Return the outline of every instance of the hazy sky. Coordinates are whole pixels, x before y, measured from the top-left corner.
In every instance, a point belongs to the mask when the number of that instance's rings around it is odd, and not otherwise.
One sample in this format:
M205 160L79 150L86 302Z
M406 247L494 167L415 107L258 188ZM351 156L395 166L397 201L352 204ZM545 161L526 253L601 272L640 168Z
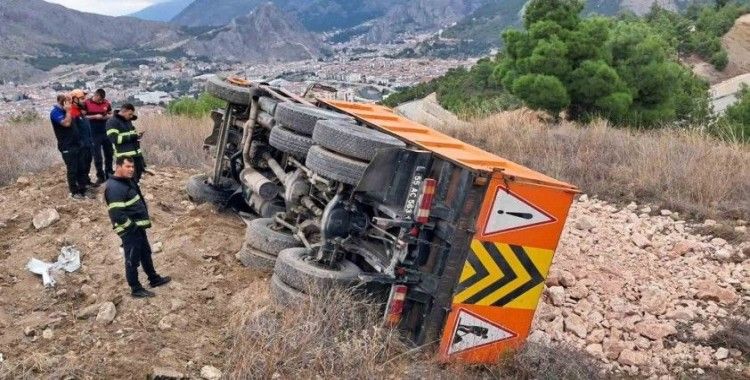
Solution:
M166 0L45 0L52 3L57 3L72 9L87 12L111 15L123 15L132 13L142 9L153 4L168 1Z

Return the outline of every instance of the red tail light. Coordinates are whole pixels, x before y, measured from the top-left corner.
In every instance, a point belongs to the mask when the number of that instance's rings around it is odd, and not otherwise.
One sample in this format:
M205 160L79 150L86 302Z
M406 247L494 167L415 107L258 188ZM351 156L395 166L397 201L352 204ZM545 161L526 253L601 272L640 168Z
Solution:
M406 296L408 289L406 285L392 285L391 291L386 311L386 315L385 322L386 326L393 328L397 327L402 317Z
M428 222L431 208L436 188L437 180L429 178L424 180L421 193L421 198L419 203L419 207L416 211L415 219L419 223L424 224Z

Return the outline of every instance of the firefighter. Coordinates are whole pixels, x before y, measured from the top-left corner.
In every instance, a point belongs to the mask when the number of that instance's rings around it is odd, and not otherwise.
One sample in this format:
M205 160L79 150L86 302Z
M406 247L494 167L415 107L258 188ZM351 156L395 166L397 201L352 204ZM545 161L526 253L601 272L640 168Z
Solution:
M146 168L146 166L140 146L140 140L144 132L137 132L132 122L138 119L135 113L135 108L131 103L126 103L107 121L106 126L107 135L114 147L114 154L115 158L127 157L131 158L135 166L135 173L132 180L138 184Z
M122 238L122 246L124 251L126 279L133 297L137 298L154 297L154 293L144 288L139 281L137 267L141 265L148 278L151 288L161 286L171 281L171 277L158 275L153 265L151 249L146 231L151 225L147 206L138 184L133 179L135 172L135 161L133 157L116 157L115 174L107 180L104 196L114 230Z

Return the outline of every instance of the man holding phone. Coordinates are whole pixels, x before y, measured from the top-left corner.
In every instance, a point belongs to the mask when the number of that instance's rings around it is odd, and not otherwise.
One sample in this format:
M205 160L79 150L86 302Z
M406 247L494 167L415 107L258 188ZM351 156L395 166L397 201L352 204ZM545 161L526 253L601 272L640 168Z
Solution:
M85 156L81 154L82 147L80 134L77 126L74 120L74 113L72 110L72 99L68 96L61 94L57 96L57 103L50 112L50 118L57 141L57 146L61 154L66 167L67 181L71 198L77 200L84 200L88 184L88 175L84 172Z
M93 152L94 164L96 168L97 178L96 185L104 183L106 179L113 174L113 160L114 154L113 147L106 133L106 124L112 114L112 108L110 103L106 98L106 92L102 89L97 89L92 98L86 100L85 104L86 112L86 117L90 122L93 142Z
M114 154L115 158L127 157L132 158L135 168L135 172L133 178L134 183L138 183L146 168L145 160L144 160L140 146L140 140L144 132L137 132L131 121L137 120L135 113L135 108L130 102L122 105L120 109L114 113L114 116L109 119L106 124L106 133L114 148Z

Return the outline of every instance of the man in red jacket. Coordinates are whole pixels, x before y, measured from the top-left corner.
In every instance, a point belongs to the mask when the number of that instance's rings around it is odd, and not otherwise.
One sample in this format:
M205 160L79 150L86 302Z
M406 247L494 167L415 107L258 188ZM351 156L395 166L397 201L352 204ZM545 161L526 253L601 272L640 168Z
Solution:
M112 108L111 104L106 98L106 92L102 89L97 89L92 98L85 100L86 117L91 125L91 131L93 143L93 155L97 176L96 184L104 183L113 173L113 160L114 154L113 147L106 133L106 126L107 120L112 116Z

